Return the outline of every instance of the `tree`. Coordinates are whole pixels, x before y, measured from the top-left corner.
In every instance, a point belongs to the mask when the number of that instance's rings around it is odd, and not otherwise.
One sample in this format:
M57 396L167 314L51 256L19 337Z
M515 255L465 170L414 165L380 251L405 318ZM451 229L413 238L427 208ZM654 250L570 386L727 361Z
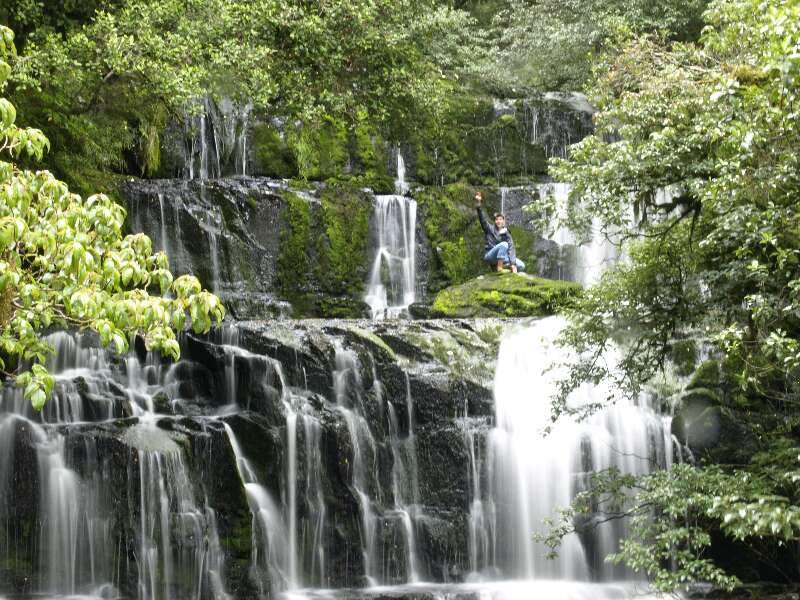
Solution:
M82 199L47 171L22 170L12 161L20 156L40 161L50 143L40 130L15 126L16 109L8 100L0 97L0 155L12 158L0 161L0 365L2 385L20 385L35 408L42 409L55 382L42 364L53 350L40 336L48 328L88 329L98 333L102 344L122 353L127 352L130 336L142 335L148 347L176 360L181 352L174 331L183 329L188 320L195 332L204 332L224 318L224 309L217 297L202 289L196 278L186 275L173 280L164 253L152 254L152 242L143 234L122 236L126 211L101 193ZM7 79L11 68L5 58L14 53L13 32L0 26L0 85Z
M709 0L673 0L666 2L642 0L509 0L494 19L497 47L492 72L486 76L500 87L515 88L518 92L527 88L573 91L582 90L590 78L593 67L603 63L605 54L614 55L621 41L642 33L656 34L667 40L698 38L702 22L701 15Z
M457 43L471 22L466 13L437 7L427 0L405 0L302 2L287 0L126 0L117 8L97 11L90 21L63 34L44 29L32 33L14 72L15 99L24 106L29 121L52 132L56 153L51 160L63 176L84 167L81 160L102 171L124 172L144 132L162 132L169 117L178 121L199 108L203 97L229 98L241 104L250 104L265 119L276 117L315 125L331 118L351 124L366 118L371 125L386 130L424 126L437 113L454 71L463 67L466 44Z
M658 38L637 38L627 45L595 82L593 97L599 108L596 133L573 147L569 159L553 161L553 177L572 184L568 225L586 234L593 218L600 220L607 235L624 244L630 259L609 272L595 289L588 290L564 338L584 357L573 368L555 408L563 412L565 395L586 379L612 378L633 396L667 368L684 341L704 346L721 365L717 410L752 433L753 445L742 464L715 465L702 454L698 463L625 484L639 494L620 513L640 516L617 558L649 573L666 590L701 574L729 588L734 583L705 559L713 532L752 548L767 543L774 548L800 539L798 470L800 409L800 197L798 94L800 79L800 3L793 1L734 0L713 2L706 14L707 26L699 42L665 46ZM608 372L597 359L611 343L621 344L623 355L619 371ZM680 577L671 576L665 564L674 557Z

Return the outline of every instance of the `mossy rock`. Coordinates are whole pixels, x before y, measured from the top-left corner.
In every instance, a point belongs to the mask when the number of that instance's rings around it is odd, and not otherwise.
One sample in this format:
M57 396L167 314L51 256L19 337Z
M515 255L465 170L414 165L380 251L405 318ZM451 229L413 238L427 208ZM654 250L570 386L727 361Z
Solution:
M252 137L253 152L255 160L255 168L258 175L281 178L295 178L299 173L296 157L292 150L281 136L280 132L269 124L261 123L253 128Z
M717 360L708 360L699 365L692 376L690 381L686 387L687 390L702 388L713 389L719 387L720 383L720 366Z
M513 317L542 316L555 314L572 305L581 291L581 287L575 283L544 279L523 274L501 273L490 273L471 280L463 284L446 288L438 293L433 304L432 311L435 316L454 318Z

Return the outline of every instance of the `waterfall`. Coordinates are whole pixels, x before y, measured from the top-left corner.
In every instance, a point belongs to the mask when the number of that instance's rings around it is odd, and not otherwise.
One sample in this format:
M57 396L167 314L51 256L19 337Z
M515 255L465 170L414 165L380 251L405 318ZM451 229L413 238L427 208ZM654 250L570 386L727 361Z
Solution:
M181 448L168 434L151 423L131 427L125 434L125 440L135 451L139 475L139 522L131 522L132 527L138 527L140 553L138 559L138 591L140 600L157 600L161 598L199 598L205 595L218 600L227 600L229 596L222 585L223 560L217 531L215 514L209 507L198 502L194 486ZM176 583L180 586L180 593L174 593Z
M399 195L406 195L409 190L409 186L406 180L406 169L405 162L399 147L396 150L396 170L395 189L395 193Z
M3 386L0 402L0 431L4 449L15 449L20 441L32 449L36 457L35 470L24 475L38 480L38 578L33 589L49 595L84 594L118 597L120 561L126 560L128 540L112 535L120 518L111 496L122 491L111 489L110 464L103 459L99 438L83 433L90 422L113 422L116 418L138 415L140 423L120 430L122 446L129 450L126 496L129 500L127 529L136 539L135 559L138 582L134 595L140 600L198 598L229 599L223 583L224 559L214 512L193 479L182 447L165 431L157 427L153 407L153 394L165 386L161 363L149 352L142 363L132 355L116 363L108 352L97 347L94 337L58 331L44 338L57 350L46 363L56 380L52 396L42 413L35 413L16 387ZM14 474L15 451L9 451L0 456L0 490L7 485ZM6 513L14 493L0 491L0 512Z
M628 574L603 563L603 557L616 550L618 542L625 534L626 523L622 520L599 525L593 534L593 550L590 554L576 533L565 537L557 560L547 560L545 548L534 541L532 532L545 532L544 519L557 517L558 509L569 505L575 494L585 488L591 472L618 466L621 472L639 475L670 466L672 453L668 420L657 414L643 398L634 404L607 386L586 384L569 397L569 405L574 408L613 398L618 402L580 422L562 418L547 435L543 431L550 426L550 402L564 369L558 366L568 359L568 353L553 343L564 324L559 317L552 317L528 326L518 327L502 339L494 385L496 423L488 438L489 453L484 462L490 487L483 498L472 498L470 539L477 569L490 576L496 573L515 579L618 579ZM473 484L473 493L480 494L481 490Z
M365 301L370 307L373 319L396 318L406 313L409 306L416 300L416 269L415 258L416 236L416 202L405 195L410 190L406 180L406 167L400 148L396 148L396 166L395 195L376 195L375 200L375 209L373 224L377 244L367 286Z
M363 390L357 358L354 353L337 345L335 354L334 393L338 411L346 425L352 451L351 481L359 503L361 519L361 542L365 573L365 577L370 585L377 585L380 579L378 573L379 565L376 542L377 518L374 511L370 490L377 487L377 474L375 468L376 443L364 416L363 403Z
M422 580L422 571L418 555L415 529L417 521L423 517L420 508L418 475L417 454L414 429L414 406L408 376L406 373L406 405L408 413L408 432L405 437L401 436L399 423L393 403L388 403L389 430L393 461L392 476L392 492L395 512L399 515L403 525L405 540L407 575L408 581L413 583Z
M377 245L367 286L365 301L370 306L373 319L396 318L406 313L409 306L416 300L416 267L415 263L416 227L416 202L408 197L396 195L380 195L375 197L375 211L373 223L377 239Z
M195 109L199 113L192 115L188 113L184 115L184 131L186 142L183 152L184 156L183 177L187 179L198 179L203 180L219 178L229 174L238 175L245 175L247 171L248 153L247 145L250 125L250 118L253 107L250 103L240 105L227 98L217 102L205 97Z
M559 246L563 255L560 261L559 275L560 279L571 279L585 286L590 286L597 282L604 271L620 259L619 247L606 237L602 230L599 218L593 218L589 240L578 240L574 232L561 225L548 234L548 238ZM570 188L569 184L559 183L547 183L539 185L537 191L540 196L552 195L555 201L556 219L563 221L567 216ZM574 256L570 256L566 249L571 246L575 247Z
M258 481L255 470L244 454L238 441L230 425L223 423L236 459L239 476L245 490L252 515L252 570L251 577L258 582L261 594L266 594L267 581L271 584L269 591L274 594L287 587L291 560L288 534L284 525L280 509L270 494ZM268 573L269 577L266 581L261 575L262 571Z

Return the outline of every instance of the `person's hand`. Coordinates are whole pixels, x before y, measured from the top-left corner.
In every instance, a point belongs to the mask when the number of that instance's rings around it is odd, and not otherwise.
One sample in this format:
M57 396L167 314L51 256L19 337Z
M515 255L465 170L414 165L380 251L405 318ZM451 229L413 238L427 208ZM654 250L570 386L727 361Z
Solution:
M475 197L474 195L475 204L476 208L481 206L483 197L481 192L476 192Z
M517 267L516 265L512 265L511 268L512 273L516 273L515 274L518 272Z

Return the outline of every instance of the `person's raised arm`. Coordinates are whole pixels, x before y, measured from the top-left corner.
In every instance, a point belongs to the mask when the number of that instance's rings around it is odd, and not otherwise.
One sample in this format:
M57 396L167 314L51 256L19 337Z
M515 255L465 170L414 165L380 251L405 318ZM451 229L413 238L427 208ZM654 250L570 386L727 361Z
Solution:
M487 219L485 212L482 207L482 201L483 197L481 192L476 192L474 197L475 201L475 206L477 210L479 221L483 231L488 233L490 230L490 225Z

